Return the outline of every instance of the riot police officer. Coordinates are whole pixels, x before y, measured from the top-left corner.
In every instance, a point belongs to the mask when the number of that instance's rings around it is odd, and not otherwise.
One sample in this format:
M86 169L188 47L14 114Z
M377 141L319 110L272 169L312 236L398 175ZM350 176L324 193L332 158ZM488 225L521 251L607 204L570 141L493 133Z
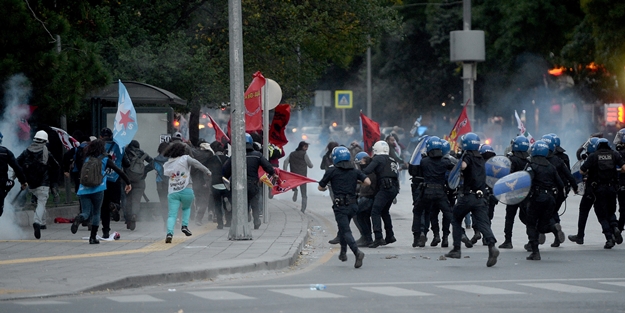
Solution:
M532 145L531 161L525 170L530 173L532 180L531 193L529 197L529 203L526 213L526 225L527 233L532 253L525 259L530 260L541 260L540 252L538 248L539 242L539 233L553 232L559 234L559 240L564 242L564 233L562 233L560 225L555 223L553 219L553 215L556 208L556 196L563 192L564 184L557 173L556 169L546 158L550 151L548 144L542 140L538 140Z
M584 189L584 193L579 205L578 226L578 231L576 235L569 235L568 237L571 241L581 245L584 243L585 229L589 213L595 201L595 195L592 189L588 187ZM596 150L596 144L599 139L598 137L591 137L584 145L584 153L580 154L580 158L586 159L588 155L594 153ZM588 186L592 183L586 179L585 185Z
M325 191L329 183L333 191L333 209L339 232L339 238L341 248L339 258L343 263L348 259L346 253L348 245L356 257L354 268L361 268L365 254L359 250L353 236L349 225L352 218L357 214L358 208L356 190L359 180L363 186L369 185L370 181L364 173L354 167L353 163L350 161L351 157L349 151L346 147L339 146L333 149L331 156L334 167L330 167L319 182L318 190Z
M616 196L618 184L618 178L615 169L619 168L621 172L625 172L625 162L619 153L611 149L607 139L601 137L596 144L596 152L589 155L585 162L580 168L580 173L584 174L588 172L588 181L590 181L590 187L593 191L595 196L595 212L602 228L602 231L606 238L605 249L611 249L616 243L620 244L624 241L615 216L616 206Z
M511 152L507 155L511 163L510 174L519 171L524 170L528 163L530 142L525 136L517 136L513 141L511 148ZM523 204L509 205L506 206L505 224L504 229L505 241L498 247L502 249L513 249L512 240L512 233L515 217L519 208L524 208L524 203Z
M362 237L355 241L359 247L368 247L373 241L371 236L372 232L371 217L371 213L375 195L377 192L376 178L374 173L367 175L371 183L368 185L361 184L358 191L358 212L355 220ZM362 151L357 153L354 159L357 167L360 168L366 167L371 161L371 157L366 152Z
M447 217L443 213L442 224L442 235L441 247L445 248L448 247L448 237L451 233L450 230L451 221L453 218L453 214ZM457 158L451 154L451 146L447 140L441 139L442 145L441 150L444 158L449 160L454 166L458 163ZM440 229L438 221L438 215L440 211L435 205L430 212L430 221L433 234L440 234ZM450 208L452 208L455 204L457 189L450 189L447 182L448 172L445 175L445 189ZM435 246L439 243L434 238L430 244L430 246ZM464 236L466 238L466 242L470 243L469 239Z
M464 230L461 225L463 219L468 213L472 213L473 221L477 228L483 236L489 250L489 255L486 266L491 267L495 265L500 251L495 247L496 239L493 234L487 212L488 208L488 196L486 189L485 161L478 151L480 144L480 139L478 135L474 133L467 133L461 137L461 146L464 151L462 156L459 161L462 162L461 169L464 182L456 203L453 209L453 217L452 221L453 229L453 249L444 256L454 258L461 258L461 250L460 246Z
M571 188L577 195L578 190L577 184L568 167L566 165L563 160L555 155L556 151L556 139L550 134L542 136L542 140L548 145L549 151L547 159L556 169L558 175L564 184L565 191L557 194L559 195L556 199L555 211L553 213L553 218L556 224L560 224L560 218L558 212L561 206L564 202ZM558 234L556 232L554 243L551 244L551 247L559 247L561 243L560 238L564 238L564 235Z
M398 178L399 166L398 161L389 156L389 144L385 141L379 141L374 144L373 149L374 155L371 162L363 171L365 175L372 173L376 174L378 190L374 200L371 216L375 240L369 247L376 248L381 245L389 244L396 241L393 230L392 223L389 211L393 201L399 192L399 183ZM386 233L386 238L383 238L382 231L382 219L384 222L384 226Z
M423 157L419 167L424 179L419 188L420 194L418 203L414 203L413 212L412 232L414 237L412 247L424 247L427 240L426 236L430 219L430 212L435 208L443 213L443 219L447 221L452 218L452 214L446 192L445 181L445 174L454 167L449 159L443 158L442 149L442 143L439 137L433 136L428 138L426 145L427 156ZM432 245L436 245L441 242L440 234L435 232ZM422 221L426 222L422 227Z
M625 226L625 174L619 173L619 188L617 193L617 197L619 206L619 210L618 227L622 231ZM625 128L619 130L615 137L614 142L616 149L624 160L625 158Z
M490 221L492 221L494 214L494 207L498 204L498 200L494 196L492 193L492 189L487 185L486 188L489 194L488 201L488 216ZM487 161L496 155L492 146L487 144L482 144L478 150L480 154L481 154L485 161ZM479 239L482 239L481 233L474 227L474 236L470 240L471 244L476 244ZM486 245L486 244L483 239L483 244Z
M566 150L561 147L561 141L559 137L554 133L550 133L550 134L553 138L555 145L555 150L553 154L561 159L569 170L570 172L570 160L569 156L565 153Z

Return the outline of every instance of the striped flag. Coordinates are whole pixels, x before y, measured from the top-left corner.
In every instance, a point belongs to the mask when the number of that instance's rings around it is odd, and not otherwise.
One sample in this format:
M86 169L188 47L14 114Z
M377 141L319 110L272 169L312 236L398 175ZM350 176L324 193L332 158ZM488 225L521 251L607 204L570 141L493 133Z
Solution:
M71 136L64 130L59 128L53 127L49 127L56 132L66 150L69 150L80 145L80 142L79 142Z
M519 133L529 139L530 145L531 145L536 141L532 136L526 129L523 122L521 120L516 110L515 111L515 117L517 121L518 125Z

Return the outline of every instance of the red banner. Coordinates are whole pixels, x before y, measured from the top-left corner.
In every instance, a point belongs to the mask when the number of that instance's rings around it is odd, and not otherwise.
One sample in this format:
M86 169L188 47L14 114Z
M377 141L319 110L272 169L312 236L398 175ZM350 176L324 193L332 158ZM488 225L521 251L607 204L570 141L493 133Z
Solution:
M253 75L253 80L244 95L244 100L246 109L245 112L246 132L257 131L262 131L262 103L261 92L262 88L265 84L265 79L261 72L259 71Z
M229 138L215 121L208 113L207 115L210 120L212 125L215 132L215 139L225 145L226 143L231 142Z
M465 105L459 117L451 131L449 137L450 145L453 141L455 143L459 137L467 133L471 132L471 127L469 119L467 113L466 109L466 105Z
M370 119L361 112L360 111L361 125L361 129L363 136L363 141L364 145L363 149L370 155L372 155L372 148L375 143L380 140L381 136L379 124L376 122Z
M289 172L278 168L274 168L278 176L278 179L271 179L267 177L267 173L259 166L258 173L259 177L261 181L272 188L272 195L275 195L286 192L303 184L308 183L317 183L317 181L308 177Z
M275 110L271 125L269 129L269 142L281 148L288 143L285 132L288 123L290 119L291 109L290 104L280 104L273 110Z

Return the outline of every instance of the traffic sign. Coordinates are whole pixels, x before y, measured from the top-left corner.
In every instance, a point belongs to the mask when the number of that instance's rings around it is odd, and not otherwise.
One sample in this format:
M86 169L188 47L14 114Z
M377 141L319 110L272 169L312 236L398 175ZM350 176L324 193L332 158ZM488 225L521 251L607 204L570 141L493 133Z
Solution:
M351 109L353 106L353 92L350 90L339 90L335 91L335 108L340 109Z

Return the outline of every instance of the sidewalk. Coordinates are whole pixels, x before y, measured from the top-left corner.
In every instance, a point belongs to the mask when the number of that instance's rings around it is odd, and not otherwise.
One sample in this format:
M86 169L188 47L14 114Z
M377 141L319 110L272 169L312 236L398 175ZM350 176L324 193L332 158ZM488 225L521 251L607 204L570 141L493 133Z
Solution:
M80 227L77 234L70 233L70 224L59 224L49 223L40 240L35 240L31 226L20 228L24 233L19 240L0 240L0 300L73 294L84 292L211 279L219 275L285 268L295 263L308 237L308 226L310 218L300 212L299 207L291 201L274 199L269 201L269 223L261 225L260 229L252 231L253 240L235 241L228 240L228 227L218 231L215 223L206 223L202 226L196 226L192 221L189 226L194 236L186 237L176 228L172 244L165 244L165 232L162 222L138 222L135 231L126 230L124 222L111 222L111 229L122 234L119 241L103 241L98 245L91 245L81 237L89 237L89 232L86 227ZM73 218L77 211L76 207L48 208L50 218L58 217ZM27 225L29 217L22 215L17 217L21 225Z

